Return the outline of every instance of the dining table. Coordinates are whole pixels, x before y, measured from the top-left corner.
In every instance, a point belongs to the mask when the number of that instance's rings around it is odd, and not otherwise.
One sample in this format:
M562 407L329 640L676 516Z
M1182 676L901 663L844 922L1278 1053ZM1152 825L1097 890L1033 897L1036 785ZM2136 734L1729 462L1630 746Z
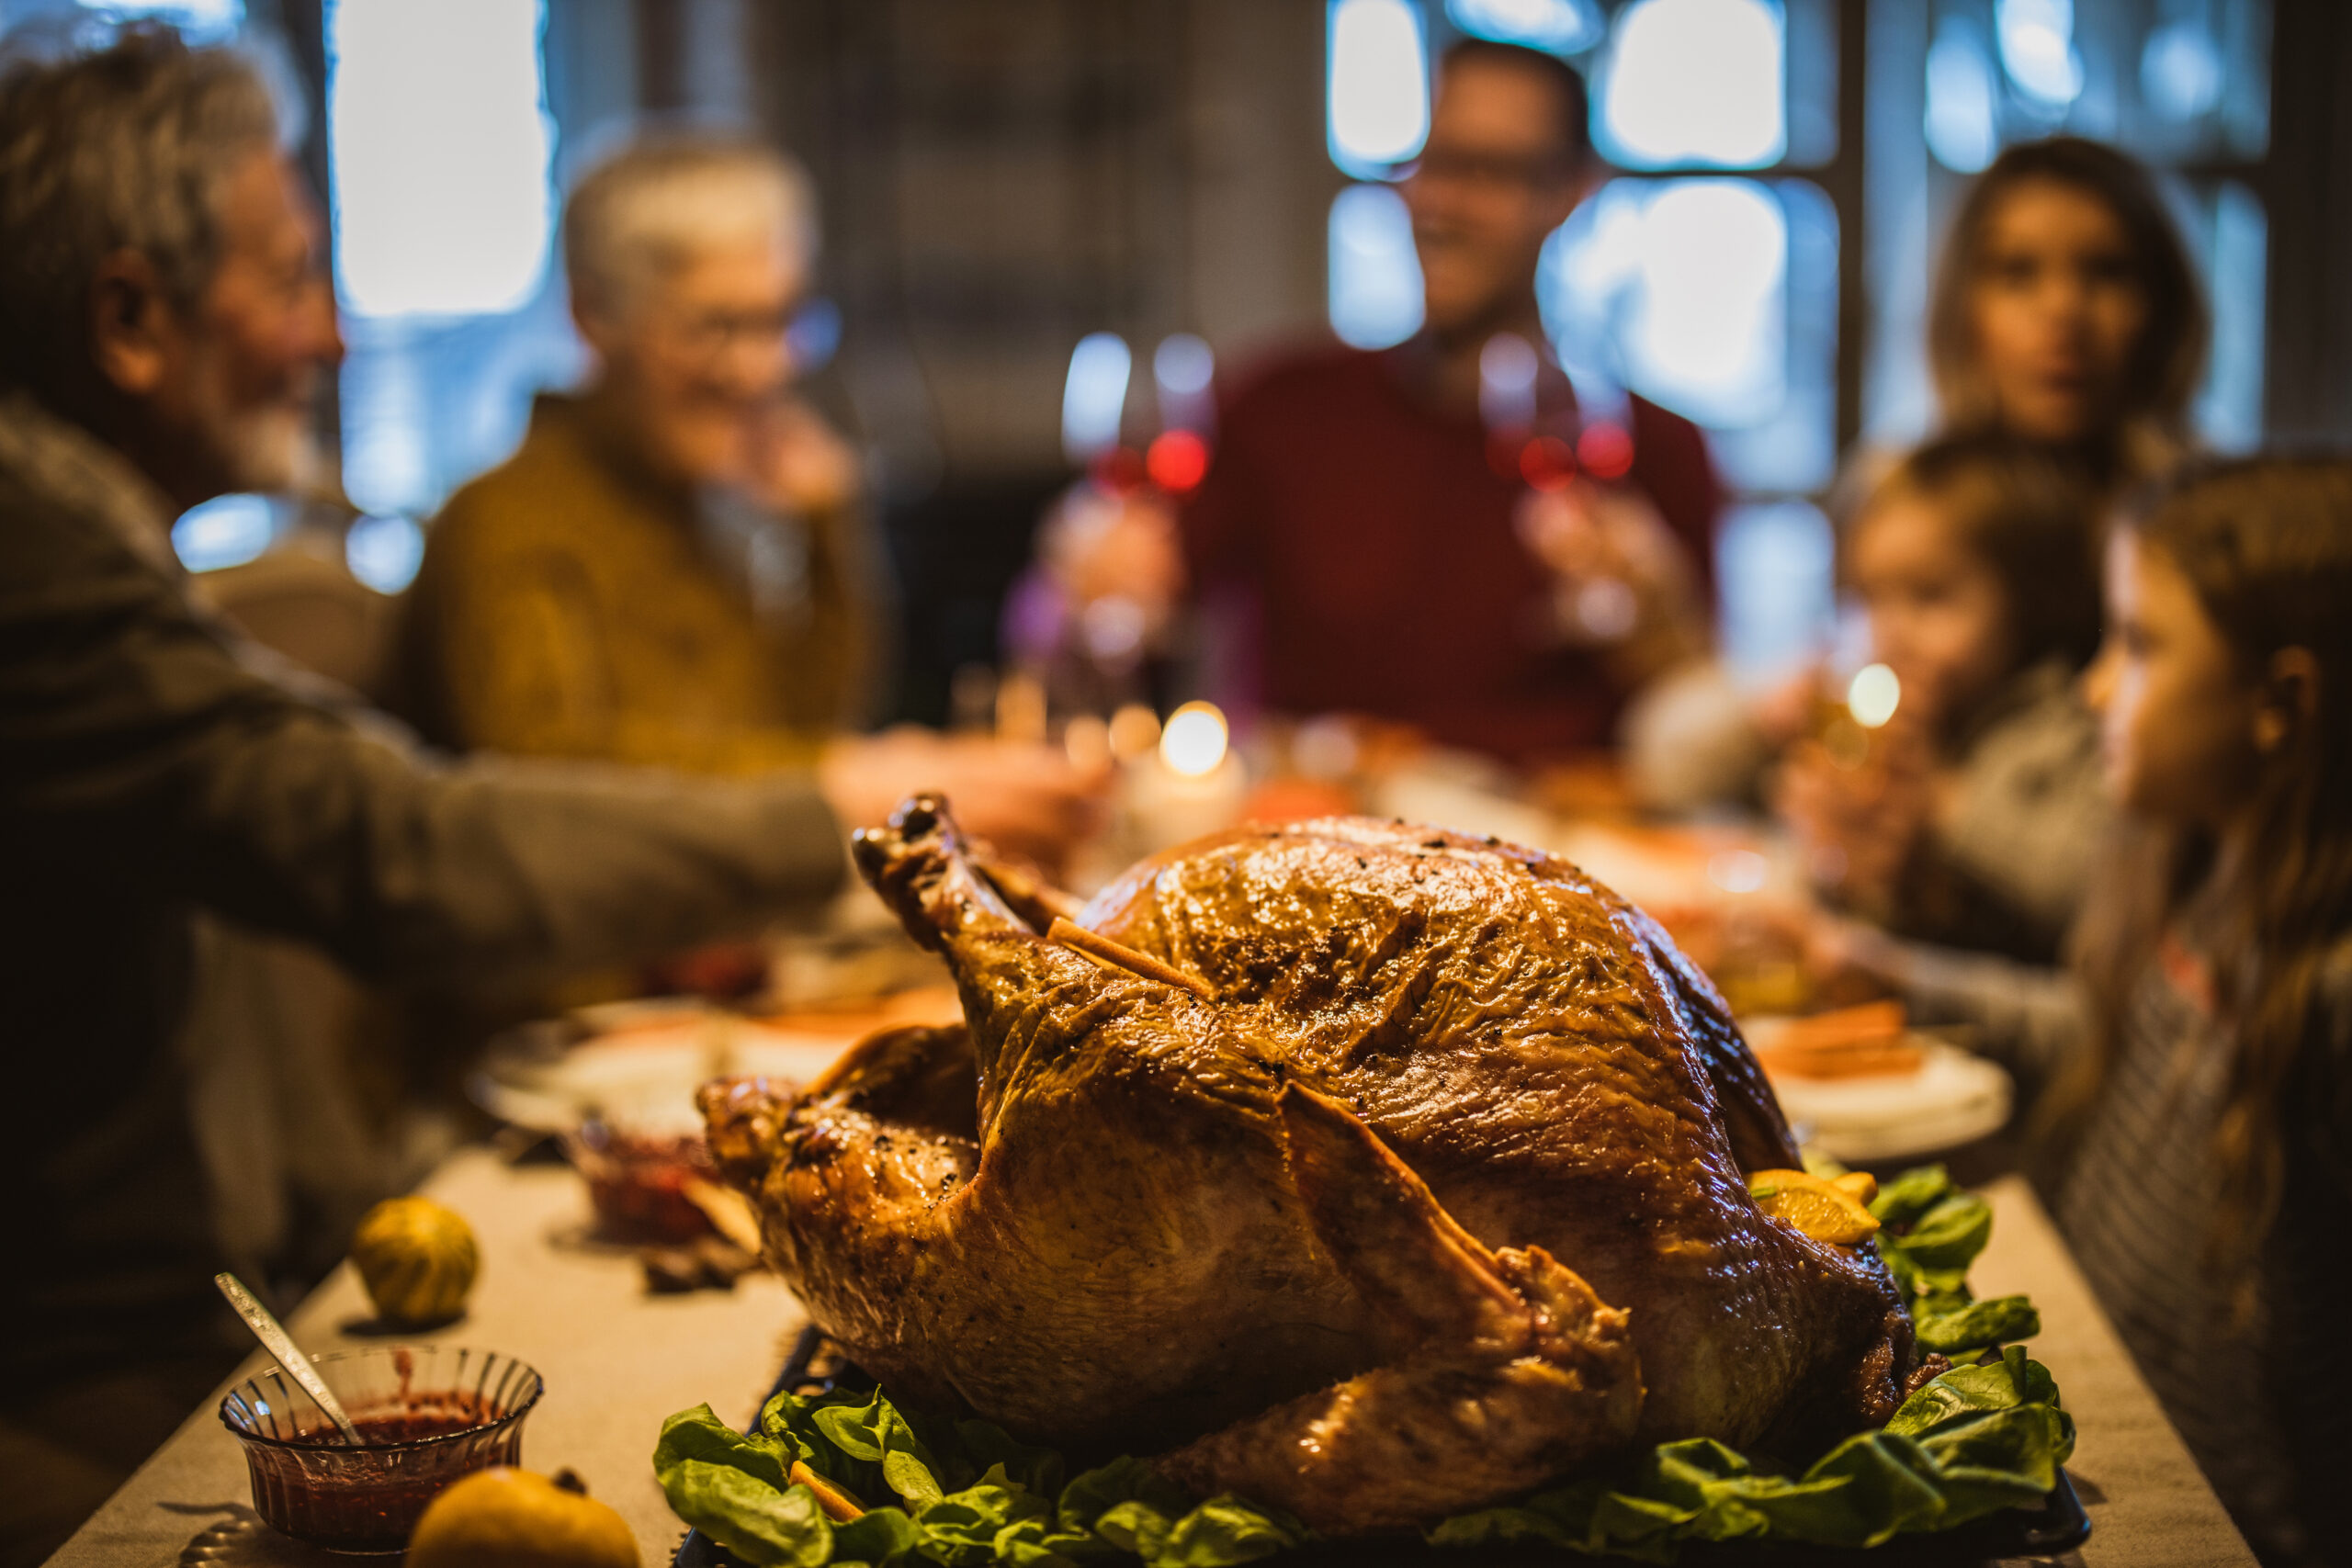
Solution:
M547 1392L525 1427L522 1463L543 1473L569 1468L628 1522L648 1568L668 1564L684 1532L657 1485L650 1460L663 1418L707 1402L729 1423L748 1423L807 1322L785 1283L763 1270L745 1275L730 1290L650 1294L637 1254L595 1240L584 1182L560 1163L512 1163L484 1145L458 1151L420 1189L466 1217L479 1236L482 1266L465 1316L424 1338L511 1353L540 1370ZM2228 1568L2255 1561L2109 1325L2029 1185L2008 1175L1983 1186L1995 1215L1991 1242L1971 1273L1981 1294L2030 1293L2043 1325L2030 1351L2052 1371L2079 1433L2067 1470L2093 1526L2086 1542L2057 1562L2135 1568ZM319 1567L340 1561L275 1534L253 1513L244 1458L219 1416L217 1397L199 1409L51 1560L54 1568L156 1568L198 1562ZM346 1262L292 1313L288 1327L310 1352L383 1343L356 1273ZM1903 1541L1857 1561L1905 1562ZM268 1364L259 1352L232 1382Z

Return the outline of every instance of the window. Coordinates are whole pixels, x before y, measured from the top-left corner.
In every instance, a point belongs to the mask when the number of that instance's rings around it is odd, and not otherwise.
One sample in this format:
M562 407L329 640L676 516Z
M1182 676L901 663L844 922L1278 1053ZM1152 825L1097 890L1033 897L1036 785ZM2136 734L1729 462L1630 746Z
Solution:
M567 318L551 245L556 209L551 164L558 143L548 102L544 32L580 14L535 0L329 0L327 108L337 284L349 350L340 375L344 490L362 516L349 533L348 558L356 576L388 592L406 585L422 550L418 520L435 511L454 486L500 461L520 439L533 392L574 379L584 361Z
M1328 14L1328 138L1331 155L1341 169L1357 177L1374 177L1418 152L1427 133L1429 119L1428 63L1421 13L1410 0L1332 0Z
M333 199L338 293L346 310L368 316L489 314L511 311L537 293L547 269L553 214L549 171L553 135L546 116L539 51L540 0L331 0L327 12Z
M1620 13L1594 74L1596 146L1611 161L1628 169L1708 164L1730 168L1758 167L1778 162L1787 142L1782 85L1782 16L1779 6L1758 0L1637 0Z
M1347 187L1334 200L1329 223L1329 312L1334 332L1346 343L1361 348L1380 348L1402 342L1419 329L1423 318L1422 282L1405 203L1394 187L1363 183Z

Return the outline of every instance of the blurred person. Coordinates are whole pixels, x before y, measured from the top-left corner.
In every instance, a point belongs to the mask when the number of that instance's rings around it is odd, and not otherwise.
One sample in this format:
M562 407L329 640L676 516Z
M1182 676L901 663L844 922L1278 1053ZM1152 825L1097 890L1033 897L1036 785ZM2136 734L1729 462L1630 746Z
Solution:
M1 994L8 998L12 1122L0 1152L17 1267L0 1313L0 1534L11 1561L36 1561L169 1432L251 1347L209 1285L221 1258L190 1109L183 1031L199 916L315 943L358 975L401 983L562 971L684 947L821 901L842 880L842 823L877 820L904 779L854 767L699 781L648 771L512 762L451 767L419 753L397 728L242 641L196 604L170 541L175 515L217 494L285 488L300 462L313 390L342 354L329 289L317 263L318 220L258 75L233 53L186 48L167 28L134 25L107 47L0 65L0 648Z
M503 465L458 490L432 526L403 630L406 700L428 738L461 750L593 759L728 774L813 764L832 773L940 782L983 836L1021 853L1051 860L1077 828L1086 787L1057 751L900 732L867 740L845 737L870 695L880 573L859 499L856 455L794 393L787 329L810 284L817 245L813 197L798 167L763 145L709 135L673 135L630 145L588 172L563 216L562 247L574 318L597 367L582 393L539 395L522 446Z
M2062 136L2010 146L1969 185L1951 220L1937 266L1928 311L1927 344L1942 434L2002 435L2040 447L2109 500L2171 470L2192 448L2187 420L2210 342L2210 313L2187 247L2147 169L2119 149L2081 138ZM1690 666L1654 687L1628 717L1630 771L1641 795L1657 807L1685 808L1748 794L1770 758L1800 733L1822 679L1811 669L1759 694L1742 690L1720 666ZM1868 492L1898 457L1869 448L1853 457L1837 489L1846 498Z
M1521 478L1515 443L1500 473L1480 411L1481 357L1499 336L1516 337L1535 357L1533 429L1575 420L1577 396L1549 349L1535 289L1540 252L1594 182L1583 79L1556 57L1472 39L1452 47L1439 63L1428 143L1403 184L1423 278L1425 326L1403 345L1376 353L1336 346L1295 352L1260 367L1220 400L1216 455L1204 479L1180 510L1137 500L1080 551L1049 551L1076 599L1119 593L1153 612L1186 594L1220 611L1256 654L1256 700L1289 714L1352 713L1410 723L1439 741L1522 763L1607 744L1626 693L1706 647L1713 526L1720 494L1697 428L1637 397L1623 412L1632 452L1623 484L1578 477L1539 491ZM1599 587L1607 615L1585 616Z
M2352 1202L2352 461L2267 458L2192 470L2167 499L2115 531L2107 547L2107 636L2085 684L2098 716L2105 787L2128 823L2086 903L2063 978L1984 956L1964 959L1859 940L1849 952L1902 987L1917 1019L1973 1026L1984 1048L2052 1084L2036 1117L2054 1156L2045 1177L2053 1213L2086 1279L2175 1426L2266 1568L2352 1564L2335 1492L2352 1451L2352 1359L2341 1330L2341 1304L2352 1289L2342 1217Z
M1883 727L1864 731L1839 709L1828 737L1797 741L1780 767L1775 803L1825 896L1903 938L2052 963L2086 889L2109 819L2100 787L2096 727L2075 682L2098 637L2096 499L2077 475L2036 446L1999 434L1947 437L1914 451L1877 485L1847 527L1840 571L1864 614L1873 655L1897 677L1898 704Z
M1928 313L1928 349L1943 424L1950 432L2001 431L2081 461L2094 481L2111 488L2165 474L2188 448L2188 412L2205 363L2211 319L2186 245L2145 167L2103 142L2063 136L2009 147L1972 182L1952 221L1936 275Z

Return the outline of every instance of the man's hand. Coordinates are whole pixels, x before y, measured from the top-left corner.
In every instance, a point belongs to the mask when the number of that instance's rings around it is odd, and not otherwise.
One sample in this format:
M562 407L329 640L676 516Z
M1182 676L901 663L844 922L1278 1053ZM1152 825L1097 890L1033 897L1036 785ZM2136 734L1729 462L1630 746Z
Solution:
M844 828L881 824L907 795L929 789L948 795L960 822L973 836L1053 871L1058 868L1075 844L1098 829L1109 782L1107 768L1080 769L1057 748L963 737L944 737L920 729L901 728L876 736L840 739L829 746L820 766L820 784Z
M1558 489L1530 491L1521 504L1517 523L1521 538L1532 553L1555 575L1560 630L1570 640L1608 649L1632 685L1705 649L1707 619L1698 595L1696 575L1684 546L1645 496L1629 487L1599 485L1578 479Z
M797 514L830 512L848 503L859 492L860 470L857 454L817 412L797 400L787 400L764 408L755 418L746 444L746 487L753 499L775 512Z
M1121 597L1136 604L1154 626L1162 624L1186 591L1186 579L1178 524L1168 502L1148 492L1122 497L1105 494L1090 482L1082 482L1069 492L1048 515L1040 542L1040 560L1073 604L1082 605L1103 598Z

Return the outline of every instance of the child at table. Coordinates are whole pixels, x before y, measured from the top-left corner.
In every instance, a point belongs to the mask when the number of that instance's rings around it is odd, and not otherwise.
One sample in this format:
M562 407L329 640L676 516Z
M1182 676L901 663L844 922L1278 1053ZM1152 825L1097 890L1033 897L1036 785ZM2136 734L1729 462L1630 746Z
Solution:
M1825 897L1905 939L2051 963L2075 910L2109 817L2099 785L2096 728L2074 679L2098 641L2095 496L2081 476L2045 451L1996 434L1939 439L1909 454L1871 490L1846 529L1840 570L1864 611L1874 654L1896 677L1899 700L1879 728L1866 732L1840 713L1822 733L1792 745L1781 768L1774 801Z
M2086 685L2099 716L2107 786L2129 818L2072 941L2076 985L2055 987L1995 960L1925 965L1896 953L1881 972L1905 985L1917 1012L1977 1022L1989 1047L2056 1070L2038 1116L2059 1155L2049 1184L2054 1213L2092 1287L2228 1509L2267 1566L2352 1563L2352 1535L2336 1497L2352 1465L2352 462L2266 459L2230 464L2192 478L2142 519L2118 527L2108 547L2109 631Z

